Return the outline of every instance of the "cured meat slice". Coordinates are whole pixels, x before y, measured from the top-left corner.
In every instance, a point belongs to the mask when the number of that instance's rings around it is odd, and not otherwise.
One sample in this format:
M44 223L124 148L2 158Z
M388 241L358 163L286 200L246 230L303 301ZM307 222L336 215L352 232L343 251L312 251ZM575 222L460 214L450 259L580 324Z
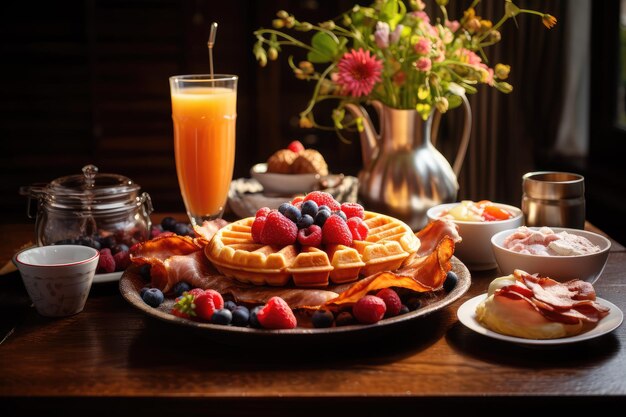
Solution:
M194 231L198 237L197 236L197 240L205 243L201 246L208 244L211 240L216 232L227 225L228 225L228 221L221 219L216 219L209 221L204 221L201 226L195 225L194 227Z
M202 248L195 240L187 236L171 235L166 236L161 236L134 246L131 250L131 261L140 264L148 263L141 260L143 258L156 258L164 261L171 256L178 255L185 255L190 254Z
M448 237L455 243L459 243L462 239L458 232L458 226L452 221L442 219L438 219L430 223L415 235L420 239L420 247L416 255L416 258L420 258L431 254L444 237Z

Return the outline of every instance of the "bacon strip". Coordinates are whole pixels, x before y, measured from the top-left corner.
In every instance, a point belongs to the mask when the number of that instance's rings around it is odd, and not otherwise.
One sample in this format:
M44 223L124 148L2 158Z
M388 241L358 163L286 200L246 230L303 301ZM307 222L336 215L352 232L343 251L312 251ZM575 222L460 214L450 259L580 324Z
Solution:
M430 254L434 251L444 237L448 237L455 243L459 243L462 239L458 232L458 225L451 221L443 219L439 219L430 223L415 235L420 239L420 247L416 255L417 258L421 258Z

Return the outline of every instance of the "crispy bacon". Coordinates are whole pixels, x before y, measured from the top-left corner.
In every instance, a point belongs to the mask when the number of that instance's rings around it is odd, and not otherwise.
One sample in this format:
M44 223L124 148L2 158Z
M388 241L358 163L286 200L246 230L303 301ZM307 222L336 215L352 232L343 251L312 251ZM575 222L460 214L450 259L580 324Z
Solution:
M172 235L161 236L134 246L131 250L131 261L139 264L150 263L148 262L142 262L141 259L146 258L156 258L163 261L171 256L178 255L187 255L199 250L203 247L199 245L191 238L186 236Z
M202 246L204 246L209 243L217 231L226 226L229 223L223 219L216 219L211 221L204 221L202 226L194 225L194 231L197 237L197 241L203 243Z
M462 239L458 232L458 225L451 221L443 219L439 219L430 223L416 234L420 241L420 247L416 255L416 258L422 258L432 253L436 248L444 237L448 237L455 243L459 243Z

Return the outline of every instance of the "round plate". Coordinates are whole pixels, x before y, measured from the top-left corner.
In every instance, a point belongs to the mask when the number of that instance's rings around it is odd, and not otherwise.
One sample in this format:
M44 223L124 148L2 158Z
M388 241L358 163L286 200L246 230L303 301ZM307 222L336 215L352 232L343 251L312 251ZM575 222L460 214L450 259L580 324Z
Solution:
M538 339L527 339L501 334L488 329L477 321L475 312L476 308L487 297L486 293L466 301L458 310L457 314L460 322L470 329L478 333L492 338L515 343L528 345L551 346L578 342L598 337L608 333L620 326L623 320L623 312L616 306L608 301L598 297L596 301L602 305L610 308L609 314L601 320L598 323L594 328L588 331L574 336L554 339L536 340Z
M95 274L94 278L93 283L105 283L119 281L122 276L123 272L124 271L118 271L118 272L99 274Z
M307 343L313 341L320 342L344 341L371 337L407 325L414 320L444 308L458 299L467 292L471 283L471 277L469 271L461 261L453 257L451 261L453 271L458 275L458 283L450 293L446 293L442 290L432 293L433 297L426 297L424 304L421 308L403 315L384 319L373 325L352 325L320 329L310 328L298 328L286 330L268 330L202 323L180 318L169 313L167 308L153 308L144 303L139 294L140 289L147 284L140 275L131 270L127 270L120 280L120 291L123 297L133 306L152 317L172 324L194 328L210 338L229 344L235 344L239 345L262 342L276 343L279 338L281 342Z

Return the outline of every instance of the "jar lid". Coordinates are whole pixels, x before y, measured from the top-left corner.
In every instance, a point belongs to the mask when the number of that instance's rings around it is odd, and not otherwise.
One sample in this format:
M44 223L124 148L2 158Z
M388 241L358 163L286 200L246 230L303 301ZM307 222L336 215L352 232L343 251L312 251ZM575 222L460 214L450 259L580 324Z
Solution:
M48 205L55 208L64 209L97 210L110 210L124 207L137 202L140 186L125 176L107 173L98 173L98 168L93 165L88 165L82 168L82 174L66 176L53 180L41 192L42 196Z

